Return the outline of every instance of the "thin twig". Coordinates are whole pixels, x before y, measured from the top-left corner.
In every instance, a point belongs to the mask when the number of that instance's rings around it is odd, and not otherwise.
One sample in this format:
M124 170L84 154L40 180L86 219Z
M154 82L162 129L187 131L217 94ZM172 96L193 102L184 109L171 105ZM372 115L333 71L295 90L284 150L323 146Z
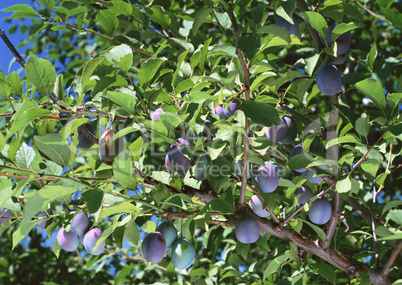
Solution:
M25 61L19 53L15 48L13 44L11 43L6 34L4 30L0 29L0 36L7 46L11 52L14 56L17 62L21 64L21 66L25 68Z

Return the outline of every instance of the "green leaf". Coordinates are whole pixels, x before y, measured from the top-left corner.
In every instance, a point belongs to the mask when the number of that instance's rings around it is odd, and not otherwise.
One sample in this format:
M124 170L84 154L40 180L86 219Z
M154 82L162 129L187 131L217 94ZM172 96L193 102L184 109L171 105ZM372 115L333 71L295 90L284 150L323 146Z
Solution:
M32 147L28 146L24 141L23 143L19 150L17 151L16 156L16 161L19 167L23 169L31 169L31 164L35 157L35 151Z
M96 19L100 24L102 27L108 34L113 35L119 24L118 18L116 16L112 11L108 10L102 10L96 14Z
M254 33L251 33L240 37L238 43L238 48L243 51L248 58L251 59L254 57L257 51L260 46L260 38L258 34Z
M333 43L339 36L352 30L355 29L364 27L364 25L352 23L341 23L337 25L336 26L333 30L331 35L331 39Z
M52 11L55 7L55 0L39 0L39 3L46 7L48 10Z
M206 6L204 6L204 7L197 11L195 16L193 25L191 31L191 32L194 37L197 33L200 27L205 20L206 18L214 9Z
M378 238L378 241L389 240L395 240L402 239L402 233L399 233L385 237L381 238Z
M83 96L85 93L85 88L90 82L90 78L98 65L104 61L102 60L106 59L103 57L102 58L98 58L92 59L86 62L83 68L83 70L80 78L81 80L81 92L80 96Z
M379 81L369 78L367 79L366 79L356 83L356 87L358 91L366 96L373 101L373 102L380 110L384 110L385 108L386 103L385 94L383 88L383 87Z
M14 12L13 15L8 19L18 18L35 17L39 16L38 15L35 11L30 5L24 4L17 4L4 9L1 11L8 12Z
M78 190L76 187L57 186L47 185L41 189L31 198L26 202L23 213L22 223L28 222L40 211L46 208L48 204L60 198L71 194Z
M35 106L26 110L21 113L19 113L12 125L5 138L6 140L8 139L17 132L18 132L26 127L31 121L49 114L52 112L49 110L47 110L37 106Z
M122 45L114 47L105 54L106 59L110 62L116 65L122 69L123 71L128 72L132 64L133 56L132 50L128 45L124 44L122 44Z
M134 114L136 113L135 108L136 110L136 103L137 103L133 95L117 91L108 91L107 94L108 98L115 103L120 106L124 109L128 111L129 113Z
M373 44L367 57L367 61L369 66L372 71L374 67L374 62L377 57L378 53L377 49L375 44Z
M156 58L149 58L148 60L143 63L139 71L138 76L139 83L142 87L143 86L151 81L155 75L161 65L165 60L166 59Z
M358 139L351 135L346 135L346 136L335 138L329 141L326 145L326 149L327 149L332 146L339 144L345 143L349 143L362 144L359 139Z
M348 175L340 178L337 182L335 188L338 193L345 193L349 192L352 188L352 183L350 178L349 175Z
M130 150L126 149L117 155L113 162L113 168L114 178L120 183L118 184L127 189L136 189L136 180L134 160L133 156Z
M363 137L367 139L367 136L370 130L369 118L367 114L365 113L363 113L356 121L356 131Z
M401 206L402 204L402 200L398 200L400 201L390 201L386 203L382 211L382 215L383 215L389 210L395 207Z
M309 163L311 162L312 156L305 154L299 154L290 158L288 162L288 167L292 170L298 169L302 169L308 166Z
M391 220L397 224L398 226L402 225L402 209L394 209L389 211L386 218L387 220Z
M12 238L13 242L12 249L14 249L17 244L28 235L30 231L34 228L35 225L41 222L40 220L36 219L34 220L33 220L22 222L21 223L17 230L13 232Z
M367 159L369 160L365 161L361 164L361 168L366 172L372 176L375 177L379 167L379 164L377 160L371 159Z
M136 216L142 211L133 204L127 201L123 201L123 202L115 204L111 206L103 208L100 213L99 218L100 221L103 221L106 217L117 214L129 214L133 215L133 219L135 220Z
M333 284L336 284L337 282L336 277L336 273L331 265L324 263L313 263L315 264L311 264L313 268L315 268L318 274L325 277L325 278Z
M275 125L280 125L281 123L277 110L269 104L260 102L252 101L246 101L242 104L241 108L247 118L251 119L255 123L263 125L268 127Z
M288 31L284 28L280 26L274 25L270 25L259 28L258 31L260 33L265 33L272 34L281 38L287 42L290 43L291 41L290 35Z
M305 220L300 219L296 219L301 223L302 222L310 226L317 234L322 241L325 242L325 234L323 230L319 227Z
M295 9L295 0L282 0L278 1L276 6L275 9L275 13L283 18L292 24L294 23L293 20L292 15Z
M56 72L54 66L49 62L47 60L38 58L30 52L30 56L28 60L25 65L26 75L29 81L31 81L36 88L38 92L46 95L50 95L53 91L56 80Z
M308 11L306 12L301 12L302 15L307 22L319 33L320 37L324 40L326 40L328 35L328 27L327 23L325 19L322 15L317 12Z
M6 141L2 133L0 133L0 152L3 150L6 144Z
M278 270L288 259L289 258L285 255L282 255L275 258L275 259L270 262L264 272L263 279L265 280L272 274Z
M81 198L86 204L89 214L94 214L100 210L101 209L104 196L104 192L103 192L96 190L88 190L90 191L85 191L81 196Z
M59 134L47 134L43 136L34 136L34 145L44 154L51 160L56 163L62 166L67 166L69 162L71 155L71 151L66 140L62 138Z

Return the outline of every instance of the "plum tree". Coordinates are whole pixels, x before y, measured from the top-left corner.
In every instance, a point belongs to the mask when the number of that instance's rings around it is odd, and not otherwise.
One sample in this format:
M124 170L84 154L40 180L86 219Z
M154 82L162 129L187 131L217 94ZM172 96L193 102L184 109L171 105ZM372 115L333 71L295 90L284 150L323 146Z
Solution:
M8 13L7 32L0 30L0 38L11 51L2 55L0 77L0 206L12 211L11 221L0 224L0 281L20 275L9 283L34 284L36 279L21 279L21 269L49 268L57 277L42 279L51 282L66 280L76 283L112 273L103 283L257 284L337 283L386 285L398 282L402 245L397 234L401 225L399 205L401 189L401 107L402 81L399 61L401 52L398 1L246 1L208 0L140 1L24 0L25 4L12 6L0 11L0 19ZM108 246L97 257L86 253L85 245L77 248L86 254L63 252L60 262L54 262L35 237L46 235L36 225L45 227L47 235L63 226L83 243L86 231L92 228L78 222L81 212L94 216L94 224L104 232L96 243L106 242ZM162 236L167 248L178 234L192 242L197 260L186 271L175 270L171 251L157 250L159 264L152 264L144 257L162 242L147 242L148 238ZM21 43L9 42L6 34L29 31ZM171 242L159 223L163 221L174 224L178 231L171 231ZM44 209L54 211L45 224L38 213ZM256 219L248 218L245 226L235 221L247 212ZM71 274L82 278L76 282L64 274L63 264ZM113 139L118 136L125 141L119 149ZM51 250L59 256L60 247L57 240ZM318 166L324 164L332 166L328 172ZM89 122L95 132L87 132Z
M109 129L103 133L99 141L99 156L102 162L103 162L108 165L112 165L115 158L123 149L124 147L124 142L123 138L113 139L115 138L113 138L116 133L116 131L112 129Z
M277 126L273 126L269 127L266 133L267 138L272 142L274 143L279 142L281 142L285 144L289 144L293 143L297 135L297 126L293 119L292 118L288 116L284 116L281 120L282 124Z
M299 27L298 23L294 17L292 17L294 23L293 24L281 17L280 17L276 20L275 24L284 28L291 34L298 36L299 32Z
M190 165L190 159L185 156L182 152L184 148L184 146L189 146L190 144L188 141L182 138L179 138L175 144L171 144L167 154L168 156L168 162L167 164L165 160L166 165L168 165L172 168L180 171L183 170L187 169Z
M264 193L270 193L276 190L278 186L279 182L279 175L277 171L276 166L270 162L266 161L264 162L265 166L261 166L257 168L259 169L254 168L253 170L254 180Z
M250 200L249 203L249 205L253 212L258 216L259 216L263 218L270 216L270 213L266 210L264 209L261 201L258 197L257 195L253 195Z
M11 213L12 212L8 209L4 207L2 207L1 212L1 216L12 216ZM11 220L10 218L0 218L0 225L5 222Z
M79 243L79 239L77 234L71 232L71 233L66 232L64 228L63 227L58 231L57 235L57 239L58 243L63 250L71 252L71 251L75 251L78 247Z
M193 244L187 239L183 237L178 237L172 246L171 251L171 255L172 261L176 269L185 269L189 267L193 262L195 257L195 249Z
M171 248L177 237L177 230L174 225L170 222L163 222L157 227L156 232L160 232L162 235L165 241L166 245L167 248Z
M301 195L298 200L297 205L298 206L300 206L304 204L310 200L314 197L314 195L310 187L306 185L303 185L297 190L296 195Z
M313 223L320 225L322 225L328 222L331 217L332 213L332 207L330 202L325 198L321 198L316 200L311 204L308 216Z
M150 261L148 262L156 263L162 260L165 255L167 248L166 242L163 236L160 232L153 232L148 234L147 234L143 240L141 246L141 253L145 260Z
M260 235L260 226L257 220L252 216L248 214L245 214L238 220L235 229L236 238L242 243L247 244L253 243L257 241Z
M336 45L336 55L339 56L339 55L344 54L349 50L351 45L351 41L350 37L348 33L342 33L344 34L339 35L335 41ZM328 27L328 36L326 40L327 47L332 45L332 33L335 27L334 25Z
M341 90L342 84L342 79L341 74L335 66L331 65L323 65L318 71L316 76L316 80L317 86L321 93L325 94L326 95L335 95Z
M85 233L86 233L89 226L89 219L86 213L85 212L81 212L74 216L74 217L71 224L71 232L75 233L76 234L80 237L83 238Z
M95 143L95 142L91 140L82 132L78 128L78 147L86 149L91 148ZM87 130L93 134L95 134L95 132L93 129L91 124L89 123L87 123L84 125Z
M165 111L161 108L159 108L155 110L151 116L151 120L159 120L159 115L163 114L164 112Z
M92 255L97 255L101 254L105 247L105 240L101 242L99 246L95 249L95 247L97 243L101 236L102 232L99 228L94 228L90 230L84 235L83 242L84 247L87 252Z

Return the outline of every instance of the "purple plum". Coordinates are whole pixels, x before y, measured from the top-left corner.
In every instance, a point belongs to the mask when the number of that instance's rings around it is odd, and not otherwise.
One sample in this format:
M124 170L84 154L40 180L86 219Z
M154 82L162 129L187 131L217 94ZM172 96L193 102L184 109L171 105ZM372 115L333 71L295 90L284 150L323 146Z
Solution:
M256 172L254 178L255 181L265 194L266 193L270 193L276 190L278 186L279 182L279 175L276 169L275 165L267 161L263 163L266 165L264 166L260 166Z
M83 237L87 230L89 226L89 219L86 213L82 212L78 214L73 218L71 226L71 231L76 234L80 237Z
M63 250L71 252L76 250L77 249L79 244L79 240L78 235L77 235L74 233L70 233L66 232L64 228L62 228L58 231L57 238L58 243Z
M270 216L270 213L266 210L263 208L261 200L259 199L257 195L253 195L250 200L249 203L250 208L251 208L256 215L263 218Z
M167 249L166 242L163 236L160 232L154 232L146 235L142 242L141 247L141 253L145 260L154 263L161 261L165 255Z
M258 221L252 216L247 214L243 216L238 220L238 221L235 228L235 233L238 240L242 243L247 244L256 242L258 240L260 233L260 227Z
M170 164L170 167L180 171L183 170L187 169L190 165L190 161L182 152L185 144L186 146L190 145L189 142L182 138L179 138L175 144L171 144L171 145L168 152L168 160ZM166 164L166 160L165 158L165 162Z
M328 222L331 217L332 213L332 207L329 201L325 198L321 198L314 201L311 205L310 210L308 215L311 221L316 224L321 225L322 225Z
M301 195L297 203L297 205L298 207L304 204L310 200L314 197L314 195L311 189L311 188L306 185L303 185L297 190L296 195L302 194Z
M166 243L166 247L169 248L172 246L177 237L177 231L175 227L172 223L168 222L163 222L157 227L156 231L161 233Z
M96 244L99 239L100 239L102 232L99 228L93 228L86 233L83 239L83 243L85 250L89 253L93 255L97 255L101 254L105 247L105 240L95 249Z
M1 212L1 216L12 216L10 210L4 207L2 207ZM10 218L0 218L0 225L5 222L11 220Z
M293 19L294 24L292 24L283 18L281 17L280 17L276 20L275 24L284 28L291 34L298 36L299 32L299 27L298 23L294 17L292 17Z
M159 120L159 115L163 114L164 112L162 108L159 108L155 110L151 116L151 120Z
M113 138L116 133L116 131L112 129L109 129L103 133L99 141L99 154L101 161L108 165L112 165L115 158L123 149L124 147L124 139L121 137L115 140L114 138Z

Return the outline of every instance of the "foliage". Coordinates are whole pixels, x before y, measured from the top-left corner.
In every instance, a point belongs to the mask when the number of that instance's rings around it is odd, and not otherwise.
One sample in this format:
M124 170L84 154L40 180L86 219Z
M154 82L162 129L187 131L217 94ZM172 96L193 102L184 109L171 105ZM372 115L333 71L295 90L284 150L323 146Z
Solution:
M34 282L37 275L49 282L107 283L232 284L399 284L402 246L401 157L402 126L401 113L402 85L400 37L400 5L391 1L313 1L309 0L267 1L206 0L202 1L64 0L38 0L29 5L15 5L3 10L14 12L9 21L30 18L31 26L14 25L9 32L30 33L19 45L29 47L22 59L14 50L15 60L25 68L25 73L6 75L0 71L1 119L0 146L0 206L11 210L10 220L1 224L0 266L14 272L9 284ZM63 227L70 232L73 216L80 212L89 213L93 228L99 228L102 234L96 245L107 242L102 255L79 254L62 251L56 240L52 249L42 249L35 226L44 220L38 213L46 210L46 230L49 236ZM194 244L195 260L186 270L175 269L170 252L157 264L146 262L140 251L142 238L166 219L173 222L180 236ZM334 61L345 32L352 43L345 62L330 71L342 73L342 87L333 95L322 95L315 81L318 70ZM258 240L250 245L236 241L235 222L246 213L253 214L248 204L254 194L270 214L266 219L255 215L261 230ZM331 202L332 214L326 225L314 225L308 217L310 205L323 197ZM297 136L285 142L270 141L266 135L268 130L282 129L285 114L297 124ZM270 194L260 188L255 171L268 165L277 169L262 172L281 177ZM302 184L312 189L314 197L301 206L297 205ZM299 33L286 31L295 21L299 24ZM28 248L18 244L27 236L32 238ZM280 16L290 25L274 24ZM314 174L308 181L306 171ZM319 81L325 87L329 80ZM298 149L289 155L296 144Z

